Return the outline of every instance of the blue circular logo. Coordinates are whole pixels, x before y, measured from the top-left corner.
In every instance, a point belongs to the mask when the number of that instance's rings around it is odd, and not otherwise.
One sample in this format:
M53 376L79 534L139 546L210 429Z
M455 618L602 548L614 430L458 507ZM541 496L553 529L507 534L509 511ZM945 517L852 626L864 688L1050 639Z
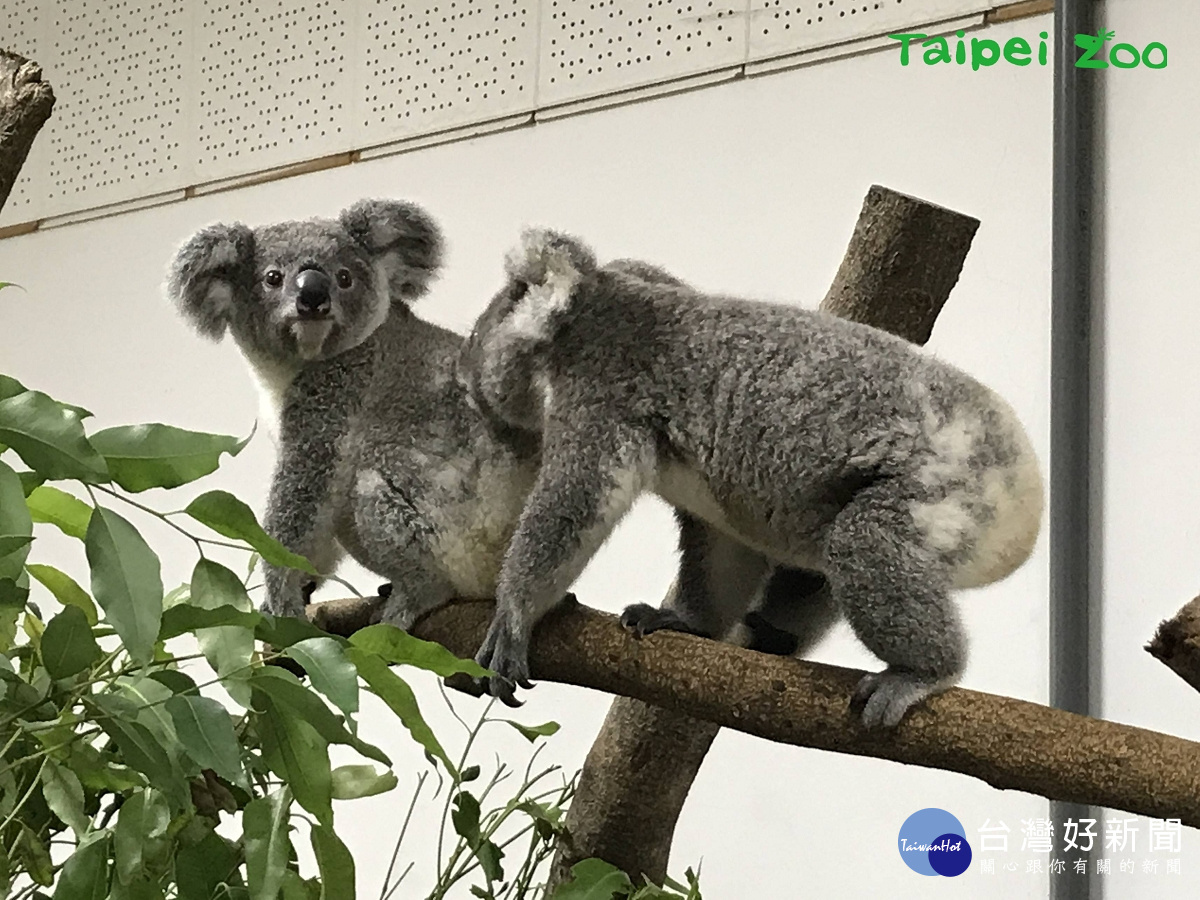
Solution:
M965 831L959 820L947 811L937 808L926 808L914 813L905 820L899 832L898 845L901 857L909 868L922 875L951 877L959 875L966 871L972 859L972 851L965 837Z

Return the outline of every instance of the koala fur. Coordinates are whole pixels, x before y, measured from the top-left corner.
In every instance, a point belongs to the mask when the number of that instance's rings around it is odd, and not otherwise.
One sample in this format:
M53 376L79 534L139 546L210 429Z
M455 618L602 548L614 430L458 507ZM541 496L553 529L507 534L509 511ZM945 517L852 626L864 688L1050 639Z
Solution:
M538 469L538 438L482 417L454 375L464 338L414 316L408 304L424 293L440 267L443 240L427 213L406 202L368 199L352 206L335 219L315 219L262 226L216 225L201 230L180 248L169 271L166 293L201 335L217 341L230 332L263 391L263 415L278 448L264 528L289 549L308 557L322 574L330 574L345 553L393 583L380 617L404 628L451 598L493 598L502 559ZM793 608L797 579L783 576L760 592L763 619L744 640L785 654L813 642L805 622L773 613L772 594L786 593ZM266 611L302 616L309 575L266 565ZM740 589L724 581L726 572L685 552L680 582L690 591ZM644 280L679 284L671 275L644 263L622 259L609 267ZM814 622L827 604L819 583L807 585ZM706 526L690 523L688 533L703 541ZM302 286L314 301L302 312Z
M460 362L460 377L481 409L501 423L541 435L542 461L498 579L497 610L477 660L501 676L488 687L502 694L527 681L527 650L532 627L569 586L641 492L653 491L683 512L683 544L741 590L690 590L684 574L671 609L631 606L623 620L636 631L676 628L720 637L745 616L753 591L779 564L823 573L836 610L888 668L863 680L855 698L867 726L895 726L911 705L958 680L966 660L966 640L949 592L1002 580L1029 557L1039 531L1044 495L1037 459L1022 427L1007 402L965 373L880 330L797 307L708 295L676 283L656 282L598 266L590 250L574 238L548 231L529 231L506 261L508 281L477 322Z

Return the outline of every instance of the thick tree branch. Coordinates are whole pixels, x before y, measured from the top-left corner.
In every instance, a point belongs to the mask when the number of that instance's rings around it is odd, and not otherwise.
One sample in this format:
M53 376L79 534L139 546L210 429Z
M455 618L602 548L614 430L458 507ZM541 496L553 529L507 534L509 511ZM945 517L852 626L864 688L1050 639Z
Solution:
M1145 649L1170 668L1192 687L1200 692L1200 596L1183 606L1173 618L1160 623L1153 638Z
M1155 818L1180 818L1184 824L1200 828L1200 744L1172 736L1083 716L1024 701L957 688L926 701L911 712L894 732L867 732L847 708L861 671L768 655L688 635L663 632L636 641L613 616L576 604L565 604L545 619L535 634L531 659L533 678L572 684L634 699L777 742L872 757L967 774L1002 789L1016 789L1059 800L1118 809ZM494 610L490 602L461 600L427 615L412 631L465 657L475 653ZM329 601L318 617L324 627L337 633L351 633L363 623L360 615L340 615L337 608L362 610L359 601Z
M37 64L10 52L0 50L0 210L4 207L37 134L50 116L55 100L51 86L42 80L42 73Z

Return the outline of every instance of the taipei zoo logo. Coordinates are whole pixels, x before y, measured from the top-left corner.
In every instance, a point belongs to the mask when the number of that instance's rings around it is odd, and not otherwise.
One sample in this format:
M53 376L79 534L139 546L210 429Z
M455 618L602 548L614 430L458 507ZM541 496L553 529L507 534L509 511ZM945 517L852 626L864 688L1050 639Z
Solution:
M966 871L972 859L972 851L965 837L965 831L959 820L947 811L937 808L928 808L917 811L907 818L899 830L898 847L902 859L909 868L921 875L955 877Z
M956 33L957 42L952 49L951 38L944 36L931 37L922 33L890 34L889 38L900 42L900 61L902 66L909 66L914 43L924 50L917 50L925 65L950 64L965 65L969 62L973 71L995 65L1002 60L1007 64L1023 67L1032 64L1035 58L1040 67L1048 64L1048 32L1040 31L1036 51L1030 42L1020 37L1012 37L1003 44L987 38L971 38L968 45L963 29ZM1088 69L1102 69L1110 67L1130 69L1142 66L1152 69L1165 69L1168 64L1168 48L1159 41L1150 42L1140 49L1129 42L1112 43L1105 54L1106 44L1115 40L1116 32L1101 30L1094 34L1075 34L1074 45L1081 50L1074 67Z

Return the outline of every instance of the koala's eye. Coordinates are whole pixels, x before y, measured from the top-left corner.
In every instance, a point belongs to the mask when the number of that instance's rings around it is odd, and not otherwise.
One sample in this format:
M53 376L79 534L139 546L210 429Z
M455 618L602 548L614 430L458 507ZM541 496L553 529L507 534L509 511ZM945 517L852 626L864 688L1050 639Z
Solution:
M353 280L351 274L348 270L343 268L336 273L336 281L338 286L343 289L351 287Z
M283 282L283 273L277 269L269 269L264 276L264 283L271 287L279 287Z

